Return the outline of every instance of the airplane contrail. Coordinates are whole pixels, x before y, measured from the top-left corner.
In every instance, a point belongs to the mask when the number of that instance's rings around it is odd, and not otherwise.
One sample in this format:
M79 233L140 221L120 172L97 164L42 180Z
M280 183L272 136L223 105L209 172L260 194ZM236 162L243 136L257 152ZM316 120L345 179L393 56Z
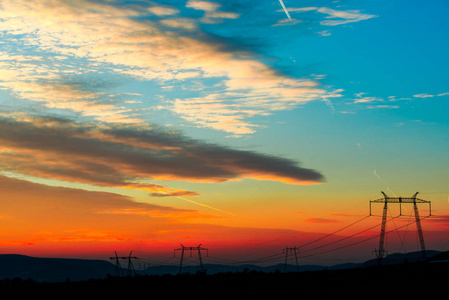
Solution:
M234 214L229 212L216 208L200 203L189 199L183 198L185 197L175 196L178 198L194 204L208 208L214 210L227 214L233 216L237 216Z
M279 0L280 3L283 8L283 9L285 12L289 20L291 20L291 18L287 9L284 4L282 0Z
M377 174L376 169L374 169L373 173L379 180L380 178L381 177ZM392 190L387 186L388 187L386 187L388 191L390 191L393 195L393 196L397 197L396 196ZM401 207L402 207L407 211L408 211L402 203L400 203ZM384 185L387 185L385 184L387 183L383 182Z
M396 197L397 197L392 190L388 187L387 186L387 190L388 190Z

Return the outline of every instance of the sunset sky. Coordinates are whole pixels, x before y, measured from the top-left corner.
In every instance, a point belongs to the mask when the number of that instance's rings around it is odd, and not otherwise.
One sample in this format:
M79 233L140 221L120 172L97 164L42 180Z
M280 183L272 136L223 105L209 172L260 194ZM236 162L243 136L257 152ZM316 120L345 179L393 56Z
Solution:
M380 217L369 215L369 202L382 197L381 190L390 196L417 196L432 203L432 216L422 222L427 249L447 251L449 246L449 130L449 2L445 0L422 1L376 0L357 1L283 0L240 0L218 1L178 0L131 1L123 0L0 0L0 252L39 256L107 259L117 251L126 256L130 251L152 264L170 257L179 245L208 247L210 256L238 262L282 253L283 248L297 246L304 255L302 262L326 264L372 259L378 240ZM415 223L405 227L411 218L402 218L388 224L388 230L401 227L403 232L388 235L388 252L418 251ZM307 250L303 245L355 223L329 240L320 241L323 248ZM429 216L428 206L419 206L422 217ZM344 237L349 239L324 247L327 242ZM413 207L404 207L403 213L411 217Z

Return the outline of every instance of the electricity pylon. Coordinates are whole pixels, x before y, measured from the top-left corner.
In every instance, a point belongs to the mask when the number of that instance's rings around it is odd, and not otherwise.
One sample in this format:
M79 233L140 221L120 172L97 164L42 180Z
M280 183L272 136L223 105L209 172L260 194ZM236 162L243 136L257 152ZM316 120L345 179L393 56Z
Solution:
M115 260L115 276L120 277L123 275L123 270L120 263L120 259L125 260L125 259L128 260L127 276L132 276L136 274L134 267L132 263L132 259L139 259L136 257L131 256L132 252L132 250L130 253L128 257L119 257L116 251L115 250L115 255L114 257L110 257L111 260Z
M127 259L128 261L128 271L127 275L131 277L132 276L136 274L134 267L132 263L132 259L138 259L137 257L133 257L131 256L132 252L131 250L130 253L128 257L122 257L122 259Z
M174 249L174 256L176 255L176 251L181 251L181 256L180 260L179 273L183 272L182 271L183 262L184 258L185 250L190 251L190 257L192 257L192 251L196 250L198 252L198 256L200 265L200 270L203 271L203 267L202 260L201 251L206 251L206 255L208 255L208 249L206 248L202 248L200 243L198 246L194 247L185 247L185 246L181 244L181 248Z
M292 248L287 247L282 251L286 254L285 259L284 268L284 272L286 271L288 258L289 253L293 253L295 257L296 263L296 268L297 272L299 271L298 258L297 253L299 253L299 248L297 248L296 246Z
M111 260L115 260L115 276L120 277L122 274L122 270L119 259L121 258L119 257L118 256L118 255L116 251L115 252L115 257L110 257Z
M426 252L423 234L421 224L417 203L427 203L429 206L429 217L431 214L431 203L432 202L416 198L418 191L411 197L391 197L387 196L384 192L380 192L383 194L384 198L370 201L370 215L372 215L371 210L371 203L383 203L383 209L381 227L380 237L379 244L379 248L376 252L375 250L378 261L378 264L381 265L386 252L384 245L387 215L388 207L388 203L394 203L399 204L399 216L403 215L402 214L402 204L407 203L412 203L414 208L415 222L417 226L418 235L421 247L422 254L424 260L426 257Z

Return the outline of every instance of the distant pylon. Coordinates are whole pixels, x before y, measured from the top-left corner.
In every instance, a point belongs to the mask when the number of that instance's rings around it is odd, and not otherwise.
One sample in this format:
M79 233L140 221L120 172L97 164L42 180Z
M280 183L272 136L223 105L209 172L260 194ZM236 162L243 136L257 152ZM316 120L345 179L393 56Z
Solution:
M200 243L198 246L194 247L185 247L185 246L181 244L181 248L174 249L174 256L176 255L176 251L181 251L181 255L179 269L179 273L183 272L182 271L184 256L186 250L190 251L190 256L192 256L192 251L195 250L197 251L200 265L200 270L203 271L204 271L202 261L201 251L206 251L206 255L208 255L208 249L206 248L202 248Z
M387 196L384 192L380 192L383 194L384 198L370 201L370 216L371 214L371 203L384 203L382 216L380 237L379 244L379 249L375 251L378 260L378 264L381 265L386 252L384 244L386 231L386 223L387 219L388 203L395 203L399 204L399 216L403 215L402 214L402 204L407 203L412 203L414 208L415 220L417 227L418 235L420 242L423 259L427 258L426 257L426 252L420 217L417 204L420 203L427 203L429 206L429 217L431 214L431 203L432 202L416 198L418 191L411 197L391 197Z
M126 259L128 260L128 264L127 275L131 277L132 276L136 274L132 261L132 259L138 259L137 257L133 257L131 256L132 252L133 251L131 251L128 257L122 257L122 259Z
M284 248L283 252L286 254L285 259L284 268L284 272L286 272L287 266L288 257L289 253L293 253L295 257L296 263L296 270L299 271L298 256L297 254L299 253L299 248L297 248L296 246L291 248L288 247Z
M120 277L122 274L122 270L119 259L121 259L118 256L117 252L115 250L115 257L110 257L111 260L115 260L115 276L116 276Z
M124 260L128 260L127 276L132 276L136 274L132 261L132 259L139 259L136 257L131 256L132 252L132 250L130 253L128 257L119 257L116 251L115 250L115 255L114 257L110 257L111 260L115 260L115 276L119 277L123 276L123 270L120 263L120 259Z

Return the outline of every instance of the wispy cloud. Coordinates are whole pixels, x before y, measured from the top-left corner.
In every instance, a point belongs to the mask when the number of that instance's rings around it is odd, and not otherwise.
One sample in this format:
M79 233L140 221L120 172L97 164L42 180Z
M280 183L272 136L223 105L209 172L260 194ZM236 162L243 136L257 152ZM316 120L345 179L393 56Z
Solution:
M384 99L380 97L368 96L365 95L368 94L364 92L360 92L355 94L355 99L353 99L353 103L356 104L361 104L377 102L384 102Z
M376 17L375 15L365 14L359 12L358 10L344 11L337 10L323 7L317 9L317 12L329 15L325 18L333 20L327 20L319 22L321 25L330 26L334 26L363 21L363 20L367 20Z
M434 97L434 95L426 94L415 94L417 95L413 95L413 97L418 98L430 98Z
M399 108L399 106L398 105L394 105L386 104L388 102L393 102L399 100L394 98L390 97L386 100L380 97L368 96L364 96L367 94L363 92L361 92L354 95L356 96L355 100L354 98L352 103L358 105L363 105L363 108L368 109L383 109L381 108L388 109Z
M382 102L383 100L382 98L378 97L371 97L365 96L367 97L363 97L354 99L354 103L369 103L377 101L380 102L378 101Z
M325 30L323 31L316 32L321 36L330 36L331 34L329 31Z
M370 105L366 107L369 109L378 109L383 108L396 109L400 107L397 105Z
M314 12L320 13L326 15L326 19L319 22L321 25L328 26L335 26L358 22L366 20L377 17L376 15L366 14L362 13L357 10L348 10L344 11L342 10L338 10L326 7L299 7L294 8L288 8L289 12L295 13Z
M228 12L220 10L221 4L215 2L207 1L193 0L189 0L186 5L186 7L195 9L196 10L201 10L205 12L203 17L201 19L201 23L213 23L211 24L221 23L223 19L235 19L239 17L239 14L234 12Z
M418 98L429 98L445 96L449 96L449 92L442 92L444 93L434 94L426 94L428 93L417 94L413 95L413 97Z
M170 6L155 5L148 8L148 11L158 16L168 16L175 15L179 13L179 10L171 6Z
M304 220L304 222L313 223L325 224L334 223L340 223L340 221L334 219L316 218L311 218Z
M411 97L405 97L389 96L385 98L372 96L367 96L367 93L363 92L355 93L355 98L351 100L351 104L355 104L362 107L366 109L397 109L401 106L392 104L401 101L409 101L414 98L420 99L424 99L438 97L448 96L449 92L445 92L437 94L430 94L424 93L420 94L416 94ZM403 126L400 122L397 126ZM344 113L349 113L347 112L341 112Z

